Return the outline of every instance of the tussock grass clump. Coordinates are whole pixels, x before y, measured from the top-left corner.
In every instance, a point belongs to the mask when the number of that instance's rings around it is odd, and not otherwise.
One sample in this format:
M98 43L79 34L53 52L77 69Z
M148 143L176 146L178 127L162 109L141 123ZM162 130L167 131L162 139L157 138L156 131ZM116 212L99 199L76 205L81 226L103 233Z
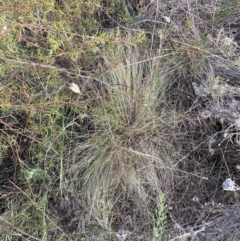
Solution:
M166 196L171 194L173 180L173 171L170 167L173 165L175 148L171 143L171 134L173 130L173 117L163 111L169 107L165 104L166 92L172 84L159 74L160 63L150 55L144 54L134 47L117 47L109 55L104 55L104 65L110 70L103 77L104 83L109 84L94 90L98 100L91 104L89 118L93 121L94 129L90 136L85 136L85 141L76 144L70 161L67 165L67 186L71 191L78 190L82 199L93 208L93 215L102 221L106 211L100 203L101 199L108 208L108 218L112 215L112 211L117 208L123 211L123 206L129 206L128 202L134 201L132 208L138 213L140 218L147 218L143 223L147 225L147 220L152 220L152 204L157 202L159 193L164 192ZM105 222L105 226L110 225L110 219ZM125 215L119 213L118 216Z

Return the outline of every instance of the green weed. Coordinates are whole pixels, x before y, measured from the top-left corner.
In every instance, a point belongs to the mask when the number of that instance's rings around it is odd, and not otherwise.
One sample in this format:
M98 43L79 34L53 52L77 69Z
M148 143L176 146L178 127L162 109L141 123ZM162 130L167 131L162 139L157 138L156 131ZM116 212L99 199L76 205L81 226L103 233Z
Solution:
M154 239L153 237L152 241L162 241L164 237L164 234L167 222L166 220L167 218L166 216L167 208L165 204L165 202L164 195L162 194L159 195L159 200L158 205L156 211L156 221L154 222L155 224L153 228L153 233Z

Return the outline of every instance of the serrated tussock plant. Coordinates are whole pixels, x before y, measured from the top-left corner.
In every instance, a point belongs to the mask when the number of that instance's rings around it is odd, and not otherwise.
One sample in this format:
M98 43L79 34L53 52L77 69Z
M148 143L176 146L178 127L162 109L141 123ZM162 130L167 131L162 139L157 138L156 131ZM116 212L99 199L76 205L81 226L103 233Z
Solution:
M86 137L84 141L75 144L66 166L66 177L68 189L80 194L85 203L92 206L92 215L103 216L97 202L104 196L107 203L112 203L111 209L115 208L114 203L119 208L122 204L131 200L136 200L136 208L142 217L152 218L151 209L151 201L158 202L158 194L163 191L167 193L171 192L173 170L171 170L174 152L174 147L171 143L171 133L173 129L173 116L166 115L167 104L162 107L166 97L166 92L172 84L159 74L160 65L158 60L149 54L144 54L133 47L119 47L105 54L103 67L109 71L101 77L106 85L93 89L98 100L89 105L89 118L93 121L94 129L92 135Z

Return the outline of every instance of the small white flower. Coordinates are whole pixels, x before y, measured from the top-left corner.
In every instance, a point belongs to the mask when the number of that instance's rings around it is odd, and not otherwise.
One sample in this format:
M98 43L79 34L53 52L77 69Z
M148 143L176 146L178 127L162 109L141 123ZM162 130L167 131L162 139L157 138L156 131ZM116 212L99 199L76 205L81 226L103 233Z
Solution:
M81 94L81 92L78 85L74 83L70 83L72 84L69 84L69 89L73 91L74 93Z

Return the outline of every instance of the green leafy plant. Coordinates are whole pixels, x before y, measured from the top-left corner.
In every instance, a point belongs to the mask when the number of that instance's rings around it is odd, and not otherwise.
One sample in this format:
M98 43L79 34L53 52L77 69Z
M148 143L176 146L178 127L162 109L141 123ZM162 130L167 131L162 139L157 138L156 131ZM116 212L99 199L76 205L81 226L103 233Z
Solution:
M153 237L152 241L162 241L164 237L164 234L167 223L167 216L166 218L167 207L165 203L164 193L159 195L159 200L156 211L156 217L154 221L153 234L154 237Z
M25 170L25 177L28 182L32 182L33 183L39 181L47 180L49 178L46 172L40 168L38 167L34 168L27 168L27 170Z

